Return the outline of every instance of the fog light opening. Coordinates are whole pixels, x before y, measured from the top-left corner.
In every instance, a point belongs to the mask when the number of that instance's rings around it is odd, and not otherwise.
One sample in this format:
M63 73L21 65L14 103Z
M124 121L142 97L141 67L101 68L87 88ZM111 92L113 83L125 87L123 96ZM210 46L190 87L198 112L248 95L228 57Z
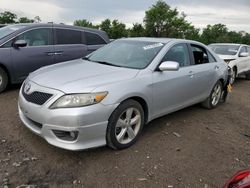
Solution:
M56 130L52 130L56 137L62 140L67 141L75 141L77 139L79 132L77 131L64 131Z

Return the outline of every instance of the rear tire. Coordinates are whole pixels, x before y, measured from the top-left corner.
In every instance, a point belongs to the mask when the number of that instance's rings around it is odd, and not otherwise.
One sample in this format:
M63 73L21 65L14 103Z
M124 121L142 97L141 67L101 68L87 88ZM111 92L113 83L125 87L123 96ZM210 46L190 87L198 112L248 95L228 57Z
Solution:
M210 95L202 104L202 106L208 109L212 109L216 108L219 104L221 100L223 88L221 81L218 81L213 88Z
M233 85L235 82L237 75L237 70L235 66L233 69L232 75L230 80L230 84Z
M107 128L106 137L107 145L112 148L117 150L118 149L124 149L129 147L135 143L140 135L144 125L145 121L144 112L142 107L137 101L133 100L126 100L119 105L112 114L110 118L109 119L108 127Z
M9 82L7 73L0 67L0 93L2 93L6 88L8 84L8 82Z

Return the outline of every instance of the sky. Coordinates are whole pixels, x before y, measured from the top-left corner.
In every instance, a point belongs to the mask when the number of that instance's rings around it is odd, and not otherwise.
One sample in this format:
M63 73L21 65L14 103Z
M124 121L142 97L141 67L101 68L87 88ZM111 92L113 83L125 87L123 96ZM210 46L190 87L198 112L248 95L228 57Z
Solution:
M86 19L96 24L107 18L116 19L123 22L129 27L131 27L133 23L142 23L145 15L145 10L148 10L158 0L38 0L0 0L0 12L7 10L14 12L19 16L25 16L33 19L36 16L40 16L42 22L51 22L58 23L73 24L74 20L81 19ZM183 12L187 15L186 19L197 27L202 29L207 25L221 23L227 25L230 30L250 32L250 0L175 0L163 0L173 8L177 8L180 13Z

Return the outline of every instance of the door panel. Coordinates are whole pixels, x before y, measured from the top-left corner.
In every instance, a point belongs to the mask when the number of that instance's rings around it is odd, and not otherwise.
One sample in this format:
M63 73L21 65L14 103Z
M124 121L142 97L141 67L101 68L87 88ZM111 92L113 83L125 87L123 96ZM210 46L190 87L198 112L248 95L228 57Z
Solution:
M54 55L53 57L54 48L52 44L52 29L50 28L39 28L41 29L36 29L28 31L18 36L17 36L15 40L17 40L21 39L26 41L28 46L24 47L18 47L20 48L12 47L11 50L11 54L13 66L14 73L17 80L21 81L27 77L29 73L30 73L36 70L41 67L53 64L54 62Z
M163 72L157 71L153 73L153 92L154 108L155 116L162 115L176 110L184 107L193 103L197 96L197 91L200 82L197 78L194 67L195 66L191 66L190 54L187 44L176 44L167 52L162 61L162 62L169 61L174 61L179 63L180 67L179 71L165 71Z
M200 84L200 82L194 71L193 66L184 67L177 71L153 72L153 94L154 108L155 116L160 116L167 113L183 108L193 103L196 99L197 93L197 89Z
M55 50L55 63L58 63L71 60L78 59L83 57L87 55L87 46L82 44L74 44L70 45L56 45L54 46Z
M84 42L84 39L83 32L78 30L65 29L59 28L54 28L55 46L54 44L55 52L55 62L57 63L71 60L81 58L87 55L87 46Z

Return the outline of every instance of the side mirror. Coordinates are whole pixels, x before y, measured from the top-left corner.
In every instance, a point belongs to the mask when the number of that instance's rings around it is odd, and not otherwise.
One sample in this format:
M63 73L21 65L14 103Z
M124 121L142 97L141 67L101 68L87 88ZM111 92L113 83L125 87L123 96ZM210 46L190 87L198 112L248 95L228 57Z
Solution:
M24 40L17 40L16 42L15 40L14 46L18 48L21 47L26 47L27 46L27 42Z
M248 57L249 55L249 53L245 52L243 52L239 54L239 57Z
M164 61L166 62L162 62L159 67L159 70L162 71L178 71L179 69L179 63L174 61Z

